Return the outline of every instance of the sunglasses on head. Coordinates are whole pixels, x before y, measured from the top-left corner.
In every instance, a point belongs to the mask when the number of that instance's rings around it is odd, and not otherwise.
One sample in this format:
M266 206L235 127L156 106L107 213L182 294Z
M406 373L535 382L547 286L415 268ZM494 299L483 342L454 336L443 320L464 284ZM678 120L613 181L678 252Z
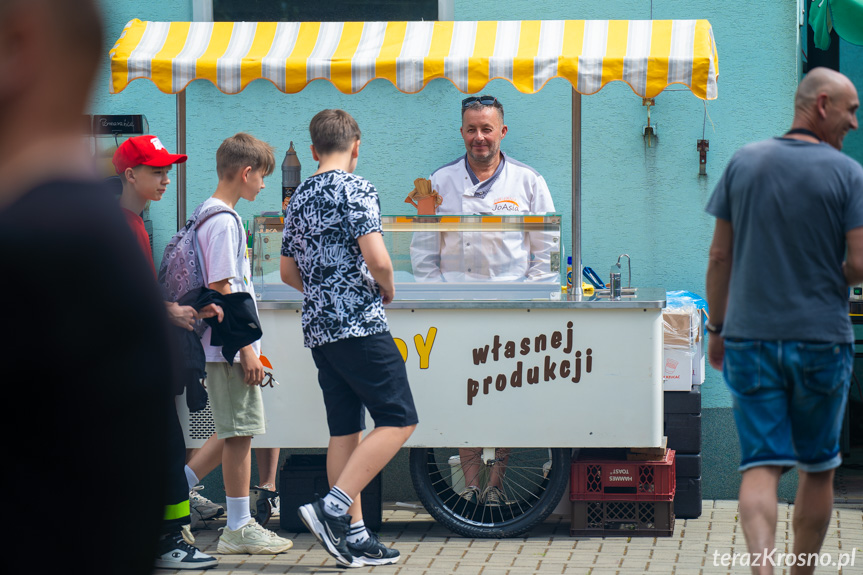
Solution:
M488 96L474 96L463 99L462 104L462 108L467 108L474 104L478 102L481 106L489 106L500 105L496 97Z

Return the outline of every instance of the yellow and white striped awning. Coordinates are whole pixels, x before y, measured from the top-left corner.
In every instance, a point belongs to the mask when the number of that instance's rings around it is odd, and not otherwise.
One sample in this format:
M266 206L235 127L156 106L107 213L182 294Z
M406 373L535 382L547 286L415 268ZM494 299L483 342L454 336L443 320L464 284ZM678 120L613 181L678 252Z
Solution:
M120 93L133 79L148 78L164 93L180 93L192 80L207 79L224 93L236 94L257 78L269 79L282 92L297 93L314 80L327 79L343 93L359 93L372 79L386 78L401 92L416 93L436 78L447 78L463 93L478 93L491 79L507 79L522 93L537 93L551 78L566 78L581 94L593 94L612 81L625 81L639 97L654 97L671 84L686 84L699 99L716 99L717 53L710 23L706 20L624 21L602 20L531 21L343 22L258 22L146 22L130 20L111 52L112 93Z

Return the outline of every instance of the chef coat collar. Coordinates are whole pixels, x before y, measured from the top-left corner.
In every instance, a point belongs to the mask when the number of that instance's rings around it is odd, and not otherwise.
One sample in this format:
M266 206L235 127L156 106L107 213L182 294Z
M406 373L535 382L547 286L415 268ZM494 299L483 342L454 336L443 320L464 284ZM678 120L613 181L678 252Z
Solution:
M487 180L481 183L471 168L466 153L464 159L465 166L474 187L480 184L480 186L474 190L473 197L481 199L485 198L491 187L502 172L506 159L505 153L501 151L501 160L494 174Z

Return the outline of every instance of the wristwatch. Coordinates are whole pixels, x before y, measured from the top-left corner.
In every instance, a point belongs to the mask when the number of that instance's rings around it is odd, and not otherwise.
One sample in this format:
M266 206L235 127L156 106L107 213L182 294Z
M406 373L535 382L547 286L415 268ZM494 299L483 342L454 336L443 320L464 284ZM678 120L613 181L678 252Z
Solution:
M712 334L720 335L724 324L713 324L709 321L705 323L705 330Z

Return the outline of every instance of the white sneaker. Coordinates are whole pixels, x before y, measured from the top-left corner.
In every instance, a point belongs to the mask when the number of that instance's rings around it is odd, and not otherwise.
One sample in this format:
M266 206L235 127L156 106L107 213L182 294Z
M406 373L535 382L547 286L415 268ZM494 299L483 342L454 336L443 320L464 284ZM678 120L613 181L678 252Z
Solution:
M190 513L194 527L196 522L215 518L224 514L224 508L201 495L199 492L204 489L204 486L198 485L189 492L190 508Z
M274 532L268 530L259 524L252 518L248 523L238 529L233 531L226 527L220 528L221 534L216 551L221 554L277 554L289 550L293 545L291 540L277 536Z

